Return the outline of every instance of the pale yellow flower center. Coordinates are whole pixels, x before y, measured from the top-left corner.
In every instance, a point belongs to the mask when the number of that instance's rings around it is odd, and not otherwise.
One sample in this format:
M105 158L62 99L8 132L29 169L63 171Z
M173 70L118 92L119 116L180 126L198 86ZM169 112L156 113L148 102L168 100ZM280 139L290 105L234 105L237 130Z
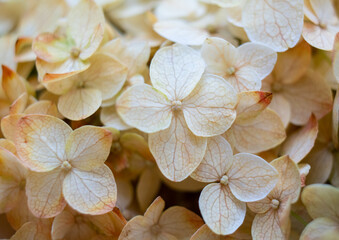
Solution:
M157 224L156 224L151 227L151 231L153 234L154 235L158 235L161 231L161 227Z
M273 209L277 209L278 208L280 204L279 200L275 199L272 199L271 202L271 206Z
M274 82L272 85L272 91L275 92L280 92L281 91L283 87L281 83L277 82Z
M172 101L171 105L172 103L172 108L173 110L177 110L181 109L182 105L182 102L177 100L173 101Z
M67 161L63 161L63 162L61 166L62 169L66 170L70 170L72 168L71 164Z
M70 53L71 53L72 58L78 58L80 54L81 50L80 52L80 49L76 48L72 48Z
M223 185L227 185L229 180L228 176L225 175L221 178L220 183Z
M235 73L235 69L232 65L230 68L229 66L226 70L226 73L229 75L233 75Z

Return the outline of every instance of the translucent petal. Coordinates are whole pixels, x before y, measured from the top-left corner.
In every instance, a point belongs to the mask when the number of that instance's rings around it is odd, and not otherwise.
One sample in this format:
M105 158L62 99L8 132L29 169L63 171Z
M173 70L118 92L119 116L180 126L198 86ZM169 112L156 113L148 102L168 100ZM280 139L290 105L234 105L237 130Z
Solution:
M128 125L121 119L116 110L116 106L114 104L113 106L107 107L103 107L101 110L100 115L100 119L102 123L106 126L112 127L118 130L126 130L131 128L132 127Z
M154 87L166 95L170 101L180 101L190 94L198 83L204 71L205 65L203 60L197 51L189 47L178 44L175 45L161 48L155 55L152 60L150 68L150 75L151 81Z
M65 159L65 148L66 140L72 131L72 130L66 123L59 119L51 116L43 115L27 115L20 119L18 123L18 129L15 142L21 162L30 169L36 171L40 171L42 172L51 170L59 166Z
M172 118L172 113L170 103L166 97L161 93L157 91L150 86L145 84L136 85L129 88L119 97L116 104L117 112L121 117L128 125L133 126L145 132L149 133L156 132L161 130L166 129L170 126Z
M199 207L204 220L211 230L217 234L224 235L230 234L236 231L243 222L245 217L246 211L246 204L242 202L235 198L227 186L224 186L218 183L213 183L206 186L201 193L199 200Z
M30 172L27 178L26 192L28 199L28 206L31 212L37 217L48 218L53 217L59 214L66 207L66 203L62 194L62 185L65 177L65 173L60 167L51 171L39 173L40 172Z
M99 108L101 104L102 100L102 96L101 92L97 89L93 88L76 88L63 95L59 99L58 104L58 108L61 114L67 118L73 120L79 120L84 119L90 116L96 112Z
M240 200L245 202L249 202L256 201L262 199L268 195L278 182L278 174L276 170L269 164L263 159L255 155L247 153L239 153L234 156L234 160L231 168L227 173L229 184L229 188L236 198Z
M188 126L193 133L198 136L209 137L218 135L226 131L231 126L235 119L236 115L235 106L237 103L237 96L235 91L232 86L216 75L206 74L187 98L184 99L183 106L183 113Z
M338 222L333 220L334 219L326 218L317 218L307 225L302 233L300 237L300 240L314 240L318 239L335 240L338 238L339 231L338 228Z
M282 155L289 155L290 158L297 163L298 163L310 152L314 145L318 132L318 124L317 120L314 115L312 115L309 120L307 124L303 127L299 129L291 134L289 136L286 140L283 145L282 151Z
M73 167L78 168L82 170L88 171L100 166L105 162L109 154L112 143L112 133L109 131L103 128L92 126L84 126L79 128L78 128L70 134L67 140L66 147L66 155L68 160Z
M282 230L279 225L279 221L278 212L274 210L271 210L264 214L257 214L254 219L252 227L252 234L253 240L270 239L281 240L285 240L286 238Z
M149 134L149 147L162 173L169 179L173 181L181 181L188 177L198 166L202 160L205 153L207 143L207 139L205 138L195 136L189 129L182 114L178 113L173 119L171 125L168 129L155 133Z
M6 95L11 102L15 101L21 94L26 92L25 80L17 73L8 67L4 65L2 65L2 87Z
M103 214L113 210L117 198L117 194L115 181L113 175L111 171L106 165L101 165L103 166L97 168L90 171L84 171L79 169L73 168L69 174L66 177L63 184L63 194L67 202L71 207L79 212L86 214L97 215Z
M233 155L231 147L225 139L220 136L216 136L208 139L207 144L206 152L204 157L198 168L191 174L192 178L198 181L205 182L212 182L220 180L225 173L229 170L233 162Z
M254 42L262 43L276 51L281 52L293 47L296 45L301 35L303 24L303 0L298 0L291 2L287 0L274 0L264 1L252 0L247 2L243 8L242 17L244 28L250 40Z

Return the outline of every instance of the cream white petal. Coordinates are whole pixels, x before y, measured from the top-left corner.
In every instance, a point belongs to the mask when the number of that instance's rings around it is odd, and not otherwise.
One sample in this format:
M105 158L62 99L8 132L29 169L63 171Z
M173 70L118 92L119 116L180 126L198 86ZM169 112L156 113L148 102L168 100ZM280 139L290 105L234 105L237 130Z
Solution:
M301 35L303 24L303 0L287 1L289 0L270 0L266 1L254 0L249 0L243 9L242 17L244 28L248 36L251 41L261 43L279 52L281 52L293 47L297 44Z
M231 168L227 173L229 184L229 188L236 198L240 200L245 202L249 202L256 201L262 199L268 195L278 182L278 172L268 163L263 159L255 155L247 153L239 153L234 156L234 160Z
M246 211L246 204L242 202L235 198L227 186L224 186L218 183L213 183L206 186L202 191L199 200L199 207L204 220L210 229L217 234L223 235L227 235L232 233L236 231L243 222L245 217Z
M137 128L142 131L149 133L156 132L161 130L166 129L170 126L172 118L171 106L169 101L164 94L160 93L150 86L145 84L141 84L128 88L117 100L116 105L117 111L121 118L129 125Z
M66 159L65 149L66 141L72 130L66 123L59 119L51 116L43 115L27 115L20 119L18 123L18 130L16 135L15 142L21 162L30 169L36 171L48 171L60 166L62 162Z
M232 150L230 145L224 138L220 136L216 136L208 139L207 144L206 152L204 157L198 168L191 174L192 178L198 181L205 182L212 182L220 180L222 177L229 169L232 165L233 161L233 155Z
M176 44L168 47L164 47L157 51L152 60L150 68L150 75L151 81L154 87L166 95L170 101L180 101L190 94L198 83L204 71L205 64L199 53L195 50L189 47L180 44Z
M28 206L31 212L37 217L48 218L53 217L59 214L65 208L66 204L62 192L62 185L65 177L65 173L60 167L51 171L39 173L40 172L30 172L27 178L26 192L28 199Z
M235 107L237 103L237 96L235 91L232 86L219 76L208 74L206 74L187 98L184 99L183 104L183 113L188 126L193 133L198 136L209 137L218 135L225 132L232 124L236 117L236 112Z
M181 181L188 177L198 166L202 160L205 153L207 142L206 138L195 136L189 129L182 114L183 113L176 113L176 116L174 116L170 127L157 133L153 133L149 135L149 147L162 173L169 179L173 181Z
M69 174L66 177L63 184L63 194L67 202L71 207L79 212L86 214L98 215L106 213L110 211L114 208L117 197L116 184L113 175L111 171L106 165L101 165L103 166L97 168L90 171L84 171L79 169L73 168Z

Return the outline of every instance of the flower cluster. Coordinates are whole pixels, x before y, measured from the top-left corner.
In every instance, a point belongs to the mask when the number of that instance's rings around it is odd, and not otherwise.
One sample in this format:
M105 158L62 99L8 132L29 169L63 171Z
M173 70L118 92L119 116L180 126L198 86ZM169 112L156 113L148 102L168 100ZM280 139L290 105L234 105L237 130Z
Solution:
M338 239L339 229L339 3L330 0L60 0L0 0L0 114L1 122L0 145L0 238L15 240L218 240L222 239L287 240Z

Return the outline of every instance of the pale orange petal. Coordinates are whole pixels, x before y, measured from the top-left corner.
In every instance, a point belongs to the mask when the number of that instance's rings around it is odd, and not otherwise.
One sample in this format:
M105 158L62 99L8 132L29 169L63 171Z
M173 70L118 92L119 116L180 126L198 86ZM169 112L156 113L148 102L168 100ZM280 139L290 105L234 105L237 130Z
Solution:
M19 121L24 115L25 114L11 114L13 115L8 115L2 118L1 121L1 130L5 138L14 142L15 140L17 125Z
M255 153L267 150L276 146L280 144L284 140L286 136L285 129L281 120L277 114L273 111L269 109L265 109L260 115L247 121L240 121L241 124L237 124L237 120L235 123L224 135L226 138L235 149L240 152Z
M149 147L162 173L169 179L173 181L181 181L188 177L198 166L202 160L206 149L207 139L205 138L195 136L189 129L182 114L178 113L173 119L171 125L168 129L155 133L149 134Z
M243 222L245 217L246 211L246 204L235 198L228 187L218 183L211 183L205 187L201 193L199 200L199 207L204 220L211 230L217 234L225 235L230 234L236 231Z
M132 127L126 124L121 118L118 114L116 110L116 106L114 104L113 106L105 107L102 108L100 114L100 119L102 123L106 126L112 127L118 130L126 130L132 128Z
M188 97L183 100L183 113L188 126L193 133L198 136L207 137L215 136L225 132L232 124L236 117L235 106L237 102L237 96L235 91L232 86L216 75L206 74L203 77Z
M257 214L254 219L252 227L252 234L253 240L269 239L280 240L285 240L286 238L280 226L278 212L274 210L271 210L264 214Z
M166 210L162 215L159 221L159 225L162 227L162 231L168 233L173 236L177 239L189 239L198 228L203 225L203 220L198 215L191 211L183 207L178 206L174 206Z
M62 194L62 185L65 177L65 173L60 167L51 171L39 173L40 172L30 172L27 178L26 192L28 199L28 206L31 212L37 217L48 218L53 217L59 214L65 207L66 203Z
M244 28L248 36L251 41L261 43L266 45L277 51L281 52L286 50L295 46L301 35L303 23L303 1L299 0L291 2L286 0L280 0L276 1L270 0L268 1L248 1L243 8L242 17Z
M275 111L278 115L283 123L284 126L287 127L290 121L291 117L291 105L289 101L281 94L279 93L275 93L272 100L271 105L270 103L269 108Z
M43 115L28 115L21 118L18 123L18 128L15 142L21 162L30 169L36 171L49 171L59 166L65 158L65 148L66 140L72 131L72 130L66 123L59 119L51 116Z
M14 71L8 67L4 65L2 65L2 86L4 91L8 98L11 102L15 101L21 94L26 92L25 80Z
M120 115L124 122L131 126L133 126L147 133L156 132L160 130L166 129L171 125L172 114L169 100L162 94L150 86L145 84L140 85L136 85L129 88L118 98L116 105L118 114Z
M220 136L216 136L208 139L207 144L206 152L204 157L198 168L191 174L192 178L198 181L205 182L212 182L220 180L222 177L229 169L232 165L233 161L233 155L231 147L225 139Z
M282 151L282 155L289 155L289 156L294 162L298 163L310 152L314 145L318 132L318 123L316 118L313 114L309 120L307 124L290 135L289 136L286 140L283 145Z
M79 128L78 128L70 134L67 140L66 147L66 155L68 160L73 167L78 168L82 170L88 171L100 166L105 162L109 154L112 143L112 133L109 131L103 128L92 126L84 126Z
M50 228L50 224L46 224L39 222L27 222L9 239L14 240L23 240L21 239L30 240L47 240L51 239Z
M63 194L67 202L71 207L79 212L86 214L98 215L106 213L112 210L115 205L117 197L117 192L114 177L110 169L105 165L97 168L90 171L84 171L79 169L73 168L69 174L65 178L63 185Z

